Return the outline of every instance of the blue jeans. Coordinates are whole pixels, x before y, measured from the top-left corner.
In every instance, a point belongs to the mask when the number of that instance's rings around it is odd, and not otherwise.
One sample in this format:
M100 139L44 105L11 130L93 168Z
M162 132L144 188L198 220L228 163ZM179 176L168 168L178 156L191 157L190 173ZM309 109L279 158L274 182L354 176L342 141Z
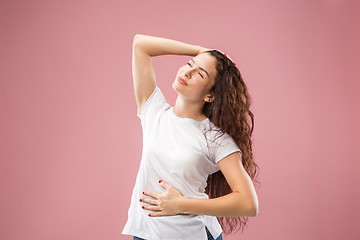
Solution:
M208 240L222 240L222 234L220 234L220 236L216 239L214 239L206 226L205 225L205 229L208 237ZM146 240L135 236L133 236L133 240Z

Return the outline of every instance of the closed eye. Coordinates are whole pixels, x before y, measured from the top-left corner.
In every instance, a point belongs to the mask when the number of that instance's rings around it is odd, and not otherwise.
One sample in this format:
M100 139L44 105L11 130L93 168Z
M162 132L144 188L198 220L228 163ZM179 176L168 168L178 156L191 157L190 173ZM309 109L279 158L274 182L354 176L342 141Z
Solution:
M203 78L204 78L202 74L199 72L199 75ZM186 63L190 66L193 66L189 63Z

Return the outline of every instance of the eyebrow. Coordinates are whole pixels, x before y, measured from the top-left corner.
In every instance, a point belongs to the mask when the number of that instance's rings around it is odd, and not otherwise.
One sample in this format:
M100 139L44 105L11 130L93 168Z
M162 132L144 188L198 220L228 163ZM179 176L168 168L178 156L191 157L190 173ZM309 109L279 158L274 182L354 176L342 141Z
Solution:
M207 71L203 68L199 66L199 70L200 69L205 72L208 76L209 78L209 75ZM192 61L196 64L194 60L193 59L189 59Z

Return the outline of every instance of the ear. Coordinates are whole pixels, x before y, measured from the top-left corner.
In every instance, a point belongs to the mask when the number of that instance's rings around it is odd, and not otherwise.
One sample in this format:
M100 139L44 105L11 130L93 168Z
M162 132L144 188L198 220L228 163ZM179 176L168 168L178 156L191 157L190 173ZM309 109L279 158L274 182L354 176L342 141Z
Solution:
M215 97L214 99L214 96L210 95L207 95L204 100L205 102L209 102L209 103L214 101Z

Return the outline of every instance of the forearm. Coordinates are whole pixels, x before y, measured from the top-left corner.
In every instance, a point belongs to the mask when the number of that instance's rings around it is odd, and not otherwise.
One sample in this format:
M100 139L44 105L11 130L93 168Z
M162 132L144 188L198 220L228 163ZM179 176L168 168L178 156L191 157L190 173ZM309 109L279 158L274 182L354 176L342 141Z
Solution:
M201 47L197 45L193 45L178 41L170 39L140 34L136 34L133 43L133 47L140 48L142 51L151 56L166 55L184 55L195 56L200 53Z
M245 216L256 216L258 211L258 203L257 199L250 198L236 192L231 193L217 198L209 199L204 199L184 198L179 201L178 205L180 213L187 214L203 215L220 216L234 217Z

